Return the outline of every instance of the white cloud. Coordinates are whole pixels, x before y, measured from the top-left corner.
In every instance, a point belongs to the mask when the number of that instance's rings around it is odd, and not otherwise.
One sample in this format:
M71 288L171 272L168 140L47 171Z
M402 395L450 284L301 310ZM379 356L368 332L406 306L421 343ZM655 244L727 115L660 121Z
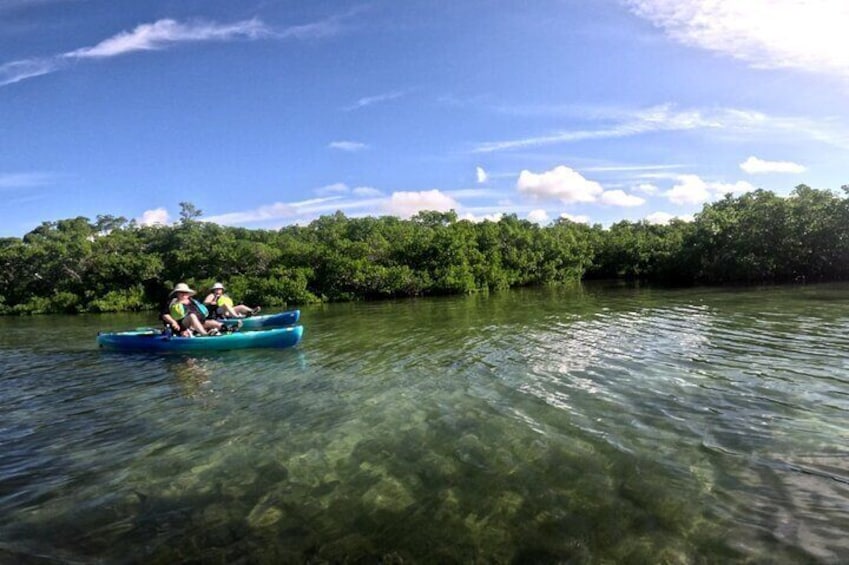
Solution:
M459 208L458 202L449 196L436 189L428 191L410 192L401 191L393 193L388 201L384 203L384 208L388 213L404 217L409 217L421 211L429 210L443 212Z
M673 220L677 219L686 222L693 222L693 215L675 215L664 212L655 212L645 217L645 221L650 224L659 225L668 225Z
M565 219L577 223L586 224L590 224L590 218L585 215L574 215L567 213L561 213L560 216L561 219Z
M559 199L562 203L593 202L603 191L602 187L596 182L585 179L581 174L568 167L562 165L540 174L536 174L524 169L520 174L517 183L517 187L520 192L542 199Z
M363 150L368 148L368 145L364 143L351 141L333 141L327 146L332 149L336 149L348 152L355 152Z
M849 50L842 48L849 25L849 4L840 0L715 0L708 2L701 0L627 0L633 11L662 29L673 39L685 44L723 53L747 62L757 68L790 68L823 73L849 78Z
M611 190L603 192L600 199L603 204L625 207L632 207L639 206L645 203L645 199L640 197L628 194L621 190Z
M660 225L668 225L675 216L665 212L655 212L648 215L644 218L649 224Z
M166 225L170 223L170 217L166 209L162 207L145 211L140 218L137 219L137 223L144 226L149 225Z
M682 205L703 203L728 193L739 194L755 190L754 186L744 181L739 181L733 184L729 183L707 182L696 175L689 174L678 176L678 184L664 194L672 203Z
M550 219L549 214L543 209L535 209L528 213L527 218L530 221L541 225L549 223Z
M636 191L641 192L648 195L654 195L659 191L658 187L653 184L649 183L643 183L634 188Z
M663 194L672 202L680 205L693 204L699 204L710 200L711 194L706 184L701 178L696 175L683 175L679 177L679 184L675 185L672 189Z
M740 168L744 171L750 174L769 173L801 173L807 170L805 166L793 162L785 161L766 161L750 155L746 161L740 163Z
M459 219L470 221L474 223L480 223L486 221L497 222L503 217L504 213L495 213L482 215L478 216L474 214L469 212L462 215Z
M488 178L488 176L486 172L482 167L478 166L477 168L476 166L476 178L478 183L481 184L486 182Z

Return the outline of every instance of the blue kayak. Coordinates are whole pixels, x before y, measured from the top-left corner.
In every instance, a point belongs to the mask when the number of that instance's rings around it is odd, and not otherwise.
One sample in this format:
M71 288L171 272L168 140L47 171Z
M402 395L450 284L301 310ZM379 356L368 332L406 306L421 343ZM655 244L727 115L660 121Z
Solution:
M178 352L220 351L253 348L284 348L296 345L301 339L304 326L296 325L287 327L247 332L237 332L214 336L182 337L163 335L160 331L153 329L142 329L118 332L102 332L96 337L99 347L110 350L121 351Z
M300 310L292 310L284 312L273 314L253 316L242 318L226 318L217 320L228 326L234 326L241 322L241 331L265 329L290 326L294 325L299 321L300 315Z

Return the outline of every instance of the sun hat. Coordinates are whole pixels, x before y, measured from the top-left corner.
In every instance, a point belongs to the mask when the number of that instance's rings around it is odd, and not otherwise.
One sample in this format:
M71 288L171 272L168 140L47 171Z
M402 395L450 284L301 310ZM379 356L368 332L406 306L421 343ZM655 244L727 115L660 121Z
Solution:
M220 289L224 290L224 288L225 288L223 284L219 282L217 282L212 286L212 290Z
M185 283L181 282L176 285L169 295L172 296L177 293L183 292L192 295L197 293L192 289Z

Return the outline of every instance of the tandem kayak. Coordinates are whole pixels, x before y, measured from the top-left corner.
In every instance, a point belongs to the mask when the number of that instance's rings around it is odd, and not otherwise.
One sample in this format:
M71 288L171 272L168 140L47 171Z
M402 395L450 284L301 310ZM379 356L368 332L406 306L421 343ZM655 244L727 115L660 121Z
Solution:
M296 345L301 339L304 326L296 325L287 327L247 332L237 332L214 336L188 337L167 336L155 329L145 329L117 332L104 332L97 335L97 342L100 348L118 351L181 352L218 351L253 348L284 348Z
M284 312L273 314L252 316L243 318L227 318L217 320L228 326L234 326L241 322L241 331L247 331L292 326L298 322L300 317L300 310L292 310Z

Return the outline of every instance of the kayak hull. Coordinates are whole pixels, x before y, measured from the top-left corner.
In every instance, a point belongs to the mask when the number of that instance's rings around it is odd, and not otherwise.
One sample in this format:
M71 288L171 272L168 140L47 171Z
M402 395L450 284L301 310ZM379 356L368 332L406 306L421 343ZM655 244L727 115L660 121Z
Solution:
M154 330L136 330L120 332L104 332L97 335L97 343L101 349L116 351L183 352L223 351L229 350L257 348L283 348L295 346L301 339L303 334L303 326L296 325L287 327L247 332L236 332L217 336L185 337L165 336Z
M218 320L227 325L236 325L241 322L241 331L250 331L273 328L293 326L298 323L300 316L300 310L293 310L274 314L253 316L242 318L233 318Z

